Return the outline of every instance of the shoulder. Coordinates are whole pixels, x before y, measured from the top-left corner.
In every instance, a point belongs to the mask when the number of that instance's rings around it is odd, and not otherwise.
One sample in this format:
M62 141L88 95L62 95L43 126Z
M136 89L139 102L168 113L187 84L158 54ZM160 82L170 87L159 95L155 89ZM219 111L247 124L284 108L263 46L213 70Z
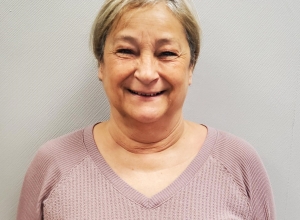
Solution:
M266 174L264 167L260 158L254 147L244 140L234 135L224 131L216 130L215 143L211 153L211 156L223 165L228 171L232 175L233 175L237 182L242 185L246 182L252 181L254 176L261 175L265 176Z
M43 188L48 191L66 175L69 173L72 168L80 163L89 155L85 143L84 138L84 134L87 128L78 130L54 139L50 140L40 147L32 161L28 169L25 177L25 181L35 182Z
M224 131L216 130L216 132L215 145L212 153L215 158L221 161L226 164L240 165L248 163L256 162L257 160L260 161L260 159L256 151L253 146L243 139Z
M82 129L52 140L47 142L39 149L31 163L26 173L24 180L18 208L18 219L39 219L41 218L36 216L42 216L42 204L44 200L48 198L49 195L62 178L68 174L72 168L81 163L88 155L84 141L84 131L87 129Z
M241 191L248 199L252 212L252 217L255 219L274 219L274 204L271 186L264 166L259 156L254 148L246 141L232 134L226 132L213 129L215 134L215 142L210 155L223 166L227 172L234 180L234 181L239 187Z
M88 156L88 152L85 143L84 138L84 134L87 128L78 130L54 139L50 140L40 147L35 156L27 172L28 173L37 173L37 170L40 176L41 174L41 179L50 179L54 182L59 181L63 175L67 174L70 170Z
M79 130L74 132L73 132L49 141L42 145L38 150L31 164L31 167L40 166L44 169L60 168L62 172L71 166L87 154L84 144L83 134L84 130Z
M66 161L67 159L73 161L85 155L86 155L86 149L84 143L84 129L81 129L57 138L51 140L42 145L38 151L35 157L47 161L51 161L59 164L61 162L65 164L72 162L70 161Z
M51 180L58 179L63 175L68 172L71 168L82 161L88 154L84 144L84 129L83 129L65 135L54 139L47 142L39 148L27 172L27 175L31 173L37 173L41 175L41 179L50 178Z

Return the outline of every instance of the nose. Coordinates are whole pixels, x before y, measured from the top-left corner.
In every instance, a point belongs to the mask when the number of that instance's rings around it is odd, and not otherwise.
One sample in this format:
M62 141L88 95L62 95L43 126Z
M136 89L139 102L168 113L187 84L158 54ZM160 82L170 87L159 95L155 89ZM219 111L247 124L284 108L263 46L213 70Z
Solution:
M156 66L155 59L152 54L148 54L140 57L137 64L138 65L135 72L134 76L142 83L145 85L148 85L155 81L159 78L159 74L158 74Z

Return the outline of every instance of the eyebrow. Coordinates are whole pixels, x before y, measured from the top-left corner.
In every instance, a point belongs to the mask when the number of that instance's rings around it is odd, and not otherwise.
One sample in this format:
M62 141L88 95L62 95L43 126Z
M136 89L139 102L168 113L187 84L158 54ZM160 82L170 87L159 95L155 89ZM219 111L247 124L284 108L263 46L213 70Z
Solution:
M122 35L120 36L119 36L115 38L114 38L113 42L115 43L119 41L125 41L133 43L137 42L137 39L131 36L126 35Z
M117 36L113 41L115 43L119 41L123 41L131 43L136 44L138 43L138 39L129 35L119 35L121 36ZM155 43L157 46L161 46L167 44L175 44L180 47L180 45L174 38L170 38L166 37L167 38L162 38L157 40Z

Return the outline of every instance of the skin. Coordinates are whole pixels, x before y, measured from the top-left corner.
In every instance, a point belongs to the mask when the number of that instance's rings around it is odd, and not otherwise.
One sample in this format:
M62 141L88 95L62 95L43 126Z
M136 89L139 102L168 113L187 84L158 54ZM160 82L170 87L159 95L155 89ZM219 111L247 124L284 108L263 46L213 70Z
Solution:
M192 81L192 72L193 68L190 64L190 51L183 26L172 13L162 2L156 5L132 10L125 13L114 27L107 37L104 50L104 60L100 63L98 77L102 80L110 105L110 120L95 126L94 131L94 138L101 154L114 171L128 184L146 196L150 197L162 190L175 180L184 170L200 150L206 136L206 127L184 120L182 116L182 108L188 88Z

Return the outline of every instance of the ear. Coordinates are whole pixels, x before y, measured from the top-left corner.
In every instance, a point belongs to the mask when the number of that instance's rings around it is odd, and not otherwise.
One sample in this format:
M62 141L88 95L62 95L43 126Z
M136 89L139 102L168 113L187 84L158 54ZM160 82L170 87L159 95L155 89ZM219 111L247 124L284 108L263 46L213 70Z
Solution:
M101 82L103 79L103 64L101 63L99 63L98 68L98 77Z
M189 76L188 81L189 85L193 84L192 83L192 77L194 68L192 65L189 69L188 78Z

